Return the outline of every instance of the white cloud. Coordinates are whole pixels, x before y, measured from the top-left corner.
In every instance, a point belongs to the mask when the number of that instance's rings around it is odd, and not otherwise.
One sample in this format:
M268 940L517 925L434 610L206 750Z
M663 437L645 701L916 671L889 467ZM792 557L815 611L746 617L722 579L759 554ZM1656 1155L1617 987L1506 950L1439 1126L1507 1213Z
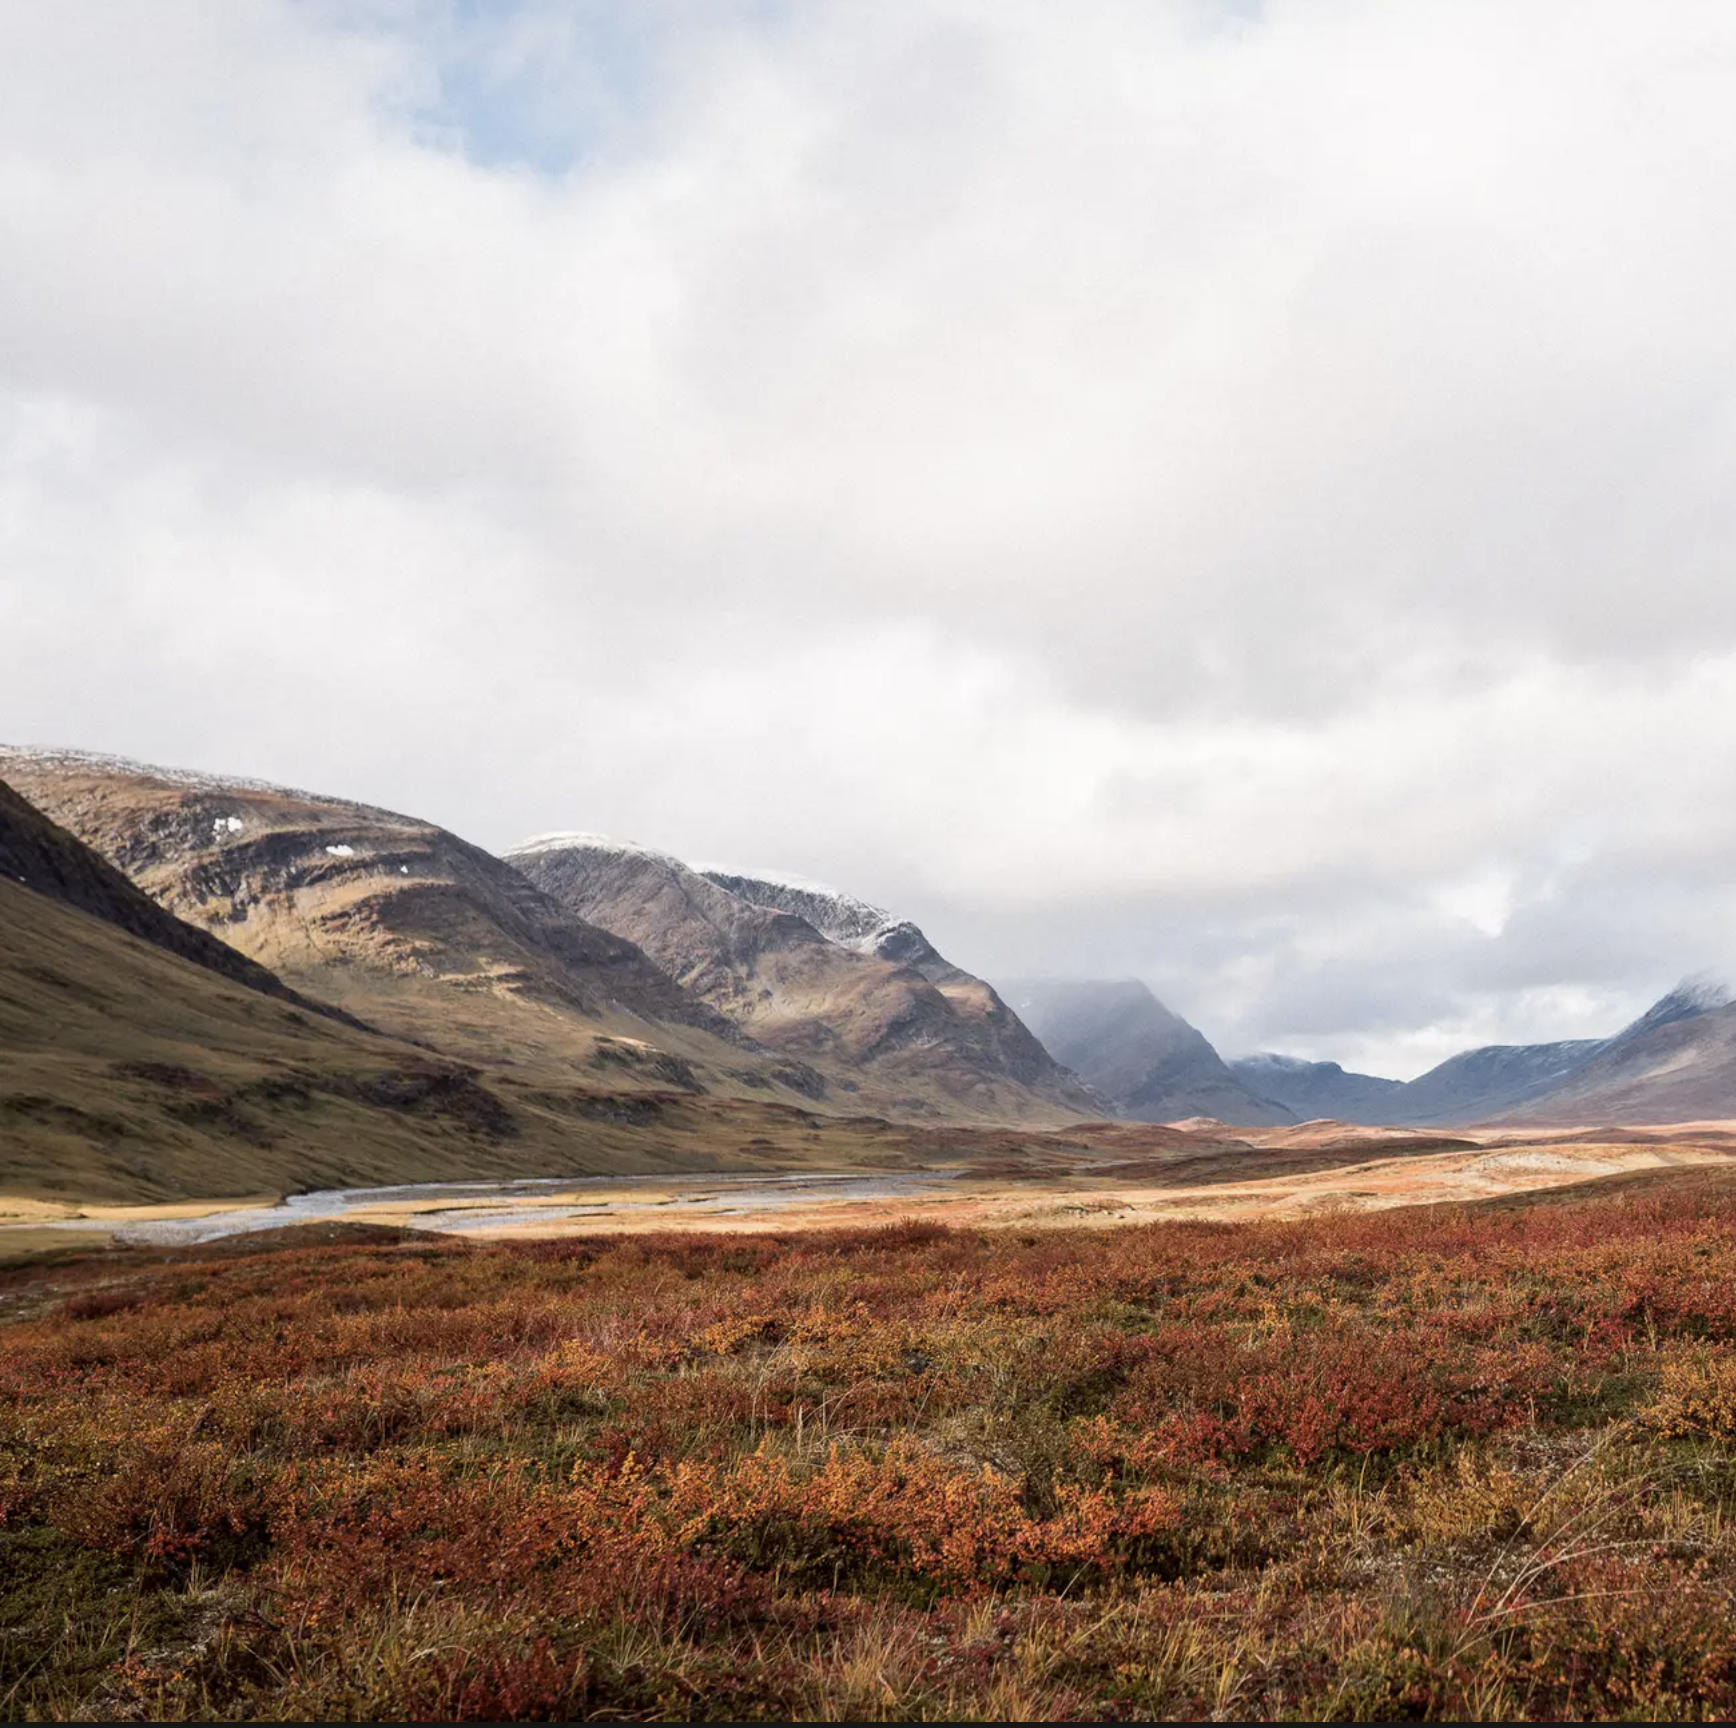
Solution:
M1718 3L1279 0L1271 5L923 3L606 7L69 0L0 17L0 731L351 790L435 815L489 843L569 822L711 855L768 857L912 910L983 968L1142 971L1224 1042L1350 1050L1398 1065L1466 1036L1565 1036L1622 1014L1678 971L1736 956L1728 902L1736 653L1736 324L1736 15Z

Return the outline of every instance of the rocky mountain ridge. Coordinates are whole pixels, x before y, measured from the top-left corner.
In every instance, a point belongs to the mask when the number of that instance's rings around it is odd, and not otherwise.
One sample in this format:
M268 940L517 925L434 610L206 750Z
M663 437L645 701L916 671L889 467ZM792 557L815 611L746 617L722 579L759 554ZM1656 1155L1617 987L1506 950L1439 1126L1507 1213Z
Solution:
M852 950L916 969L931 983L941 985L966 979L970 976L942 956L915 923L847 893L818 884L764 874L752 874L706 866L699 873L727 891L764 909L785 912L803 919L831 941Z
M854 1092L871 1087L899 1113L965 1113L985 1119L1058 1119L1101 1112L1101 1102L1060 1066L991 987L943 959L914 924L836 891L721 870L700 871L665 853L580 832L540 836L506 852L507 859L563 908L641 945L681 986L726 1015L757 1042L820 1067Z
M625 862L640 891L661 872L681 881L650 917L587 918L577 896L552 897L527 871L419 818L259 781L182 772L82 752L0 749L0 773L165 910L299 988L389 1033L469 1061L540 1076L549 1083L680 1090L860 1113L1016 1121L1071 1120L1102 1106L1058 1066L988 987L939 957L914 926L839 894L822 917L840 931L834 938L796 914L758 903L644 849L589 838L594 855ZM908 964L873 951L890 944L911 956ZM642 930L654 954L631 937Z
M816 1081L809 1072L754 1051L729 1020L683 991L635 946L560 909L509 865L434 824L369 805L245 780L179 773L73 752L0 750L0 768L25 796L123 873L161 907L223 941L311 996L336 1003L381 1030L469 1060L521 1069L564 1084L578 1074L616 1087L687 1088L806 1101Z

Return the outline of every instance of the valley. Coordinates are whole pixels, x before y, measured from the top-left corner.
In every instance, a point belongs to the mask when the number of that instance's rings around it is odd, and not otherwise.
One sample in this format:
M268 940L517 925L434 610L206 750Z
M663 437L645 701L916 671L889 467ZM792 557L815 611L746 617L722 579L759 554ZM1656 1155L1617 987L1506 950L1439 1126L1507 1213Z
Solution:
M896 1213L989 1227L1260 1217L1474 1199L1725 1158L1736 1101L1736 1012L1726 991L1688 984L1611 1039L1469 1051L1406 1085L1273 1055L1229 1061L1138 982L1017 980L1001 991L940 955L917 925L851 895L796 879L693 866L645 847L563 832L494 856L433 824L352 801L68 751L0 751L0 1108L0 1249L34 1253L70 1237L99 1243L166 1208L191 1218L240 1200L293 1211L311 1196L392 1188L397 1199L345 1202L363 1221L420 1226L445 1206L401 1193L462 1183L554 1183L559 1205L504 1193L486 1232L833 1226ZM859 1178L868 1186L766 1190L744 1207L710 1203L707 1184L788 1176Z
M1732 1265L1736 1265L1736 1009L1721 990L1683 986L1611 1038L1469 1051L1408 1084L1272 1055L1230 1061L1135 981L986 982L944 957L916 925L846 893L567 833L493 855L431 823L334 798L61 752L0 752L0 1691L10 1713L60 1719L1412 1717L1729 1714Z
M1077 1225L1097 1229L1171 1221L1283 1220L1434 1204L1463 1204L1736 1162L1736 1120L1627 1130L1427 1132L1372 1131L1326 1122L1290 1130L1160 1129L1105 1123L1034 1135L969 1130L856 1129L860 1139L758 1148L758 1157L649 1175L431 1182L322 1190L228 1202L126 1205L0 1199L0 1258L57 1252L74 1240L86 1247L186 1246L243 1232L264 1234L320 1221L430 1231L485 1241L654 1233L853 1229L904 1222L1012 1231Z

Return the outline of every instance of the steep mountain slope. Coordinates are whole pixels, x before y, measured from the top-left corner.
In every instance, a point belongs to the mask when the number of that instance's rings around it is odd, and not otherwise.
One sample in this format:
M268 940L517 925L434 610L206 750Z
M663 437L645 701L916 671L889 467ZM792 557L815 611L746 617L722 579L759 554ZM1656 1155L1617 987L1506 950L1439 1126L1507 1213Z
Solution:
M1337 1062L1311 1061L1268 1052L1232 1060L1227 1065L1239 1081L1255 1094L1283 1105L1303 1120L1327 1118L1350 1122L1384 1123L1396 1120L1389 1112L1398 1107L1397 1096L1404 1091L1403 1082L1347 1071Z
M487 1178L806 1168L882 1168L911 1162L908 1134L871 1119L831 1119L765 1099L695 1095L684 1069L659 1091L645 1087L660 1058L641 1044L595 1034L596 1050L619 1049L585 1085L569 1067L554 1082L531 1061L479 1068L379 1034L289 993L271 974L163 910L89 849L8 789L0 791L0 1220L41 1201L88 1204L254 1196L324 1187ZM527 997L517 1008L549 1019L552 1010ZM935 1144L929 1155L962 1156L960 1149Z
M1142 1121L1161 1122L1204 1116L1239 1125L1262 1126L1296 1121L1295 1111L1256 1093L1237 1077L1196 1029L1163 1006L1144 984L1134 981L1025 980L1005 986L1009 1002L1057 1059L1075 1071L1122 1114Z
M710 877L664 854L587 835L546 836L507 853L509 861L567 910L639 944L684 987L734 1020L758 1042L814 1065L866 1106L901 1113L940 1113L986 1120L1059 1120L1100 1107L1050 1056L988 986L946 963L917 931L858 901L725 873ZM917 963L882 955L882 940ZM808 910L838 933L835 937L809 920Z
M916 972L939 991L989 1048L994 1064L1022 1086L1057 1097L1095 1114L1102 1103L1070 1085L1070 1077L1059 1072L1054 1058L989 983L970 974L941 955L915 923L845 893L812 884L713 870L704 872L707 879L760 908L798 916L835 944Z
M679 988L634 945L562 910L508 865L432 824L360 804L246 781L217 779L71 752L0 750L0 771L29 799L134 880L159 905L206 930L301 989L352 1011L382 1031L427 1043L465 1059L541 1073L553 1083L589 1073L618 1086L749 1092L796 1101L818 1083L796 1064L771 1062L750 1049L727 1019Z
M370 1181L430 1178L562 1168L552 1151L518 1144L526 1125L469 1069L306 1011L135 936L92 914L6 879L0 882L0 1194L118 1200L237 1195Z
M913 1161L905 1139L882 1123L827 1119L787 1105L674 1091L609 1091L551 1084L519 1071L482 1070L318 1015L233 981L7 878L0 881L0 1225L15 1202L134 1203L282 1194L309 1189L416 1182L737 1170L885 1168ZM915 1155L962 1156L958 1149L924 1146Z

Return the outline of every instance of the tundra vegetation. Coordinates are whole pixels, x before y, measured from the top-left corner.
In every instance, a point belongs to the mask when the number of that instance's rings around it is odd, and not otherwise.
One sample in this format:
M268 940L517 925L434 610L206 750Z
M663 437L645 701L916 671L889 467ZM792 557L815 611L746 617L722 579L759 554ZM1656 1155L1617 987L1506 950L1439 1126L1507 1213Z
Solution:
M1028 1234L908 1225L801 1235L646 1237L482 1245L385 1232L79 1260L6 1274L0 1349L0 1703L12 1717L107 1718L1509 1718L1730 1716L1736 1700L1736 1187L1708 1169L1520 1204Z

